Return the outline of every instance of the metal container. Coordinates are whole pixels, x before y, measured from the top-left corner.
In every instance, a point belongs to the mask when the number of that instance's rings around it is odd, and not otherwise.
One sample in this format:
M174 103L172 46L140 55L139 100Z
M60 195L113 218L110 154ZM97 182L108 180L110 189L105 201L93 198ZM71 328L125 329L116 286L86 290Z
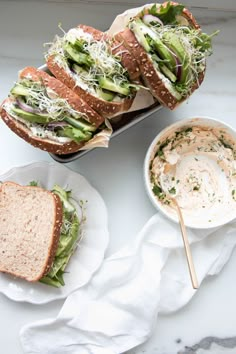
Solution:
M111 138L116 136L125 131L131 127L135 125L152 114L160 110L163 107L158 103L156 103L150 107L141 110L128 113L125 113L110 120L113 130L113 134L112 132ZM94 149L91 149L87 150L81 150L77 152L69 154L61 155L50 153L51 157L58 162L63 163L68 163L77 159Z

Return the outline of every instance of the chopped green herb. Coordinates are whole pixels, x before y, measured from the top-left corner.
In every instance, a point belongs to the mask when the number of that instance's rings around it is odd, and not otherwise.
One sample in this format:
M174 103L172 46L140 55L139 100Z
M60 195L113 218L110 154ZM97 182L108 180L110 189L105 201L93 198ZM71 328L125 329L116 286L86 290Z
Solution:
M164 156L164 154L162 150L158 150L157 152L157 156L162 157Z
M156 5L153 5L149 11L149 13L160 18L163 23L166 24L175 24L177 23L176 16L182 14L184 7L183 5L173 5L169 0L165 6L161 5L160 7L155 4Z
M163 191L160 186L156 185L155 184L152 190L155 195L160 199L163 200L165 197L166 196L164 192L163 194Z
M163 149L169 144L171 140L168 138L160 145L160 148L156 151L155 156L155 157L159 156L160 158L164 159L164 154Z
M173 187L167 191L171 194L176 194L176 189L177 188Z
M29 184L29 186L38 186L38 182L36 181L30 181Z
M193 191L198 191L200 188L200 186L194 186L193 189Z
M228 143L223 140L223 138L221 138L219 139L222 145L226 148L233 150L232 146Z
M184 132L187 133L192 132L192 127L187 127L189 128L186 128Z

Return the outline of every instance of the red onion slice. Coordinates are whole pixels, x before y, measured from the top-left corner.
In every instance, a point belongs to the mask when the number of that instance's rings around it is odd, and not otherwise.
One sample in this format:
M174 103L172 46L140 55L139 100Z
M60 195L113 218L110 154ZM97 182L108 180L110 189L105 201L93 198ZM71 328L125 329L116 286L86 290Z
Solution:
M182 72L182 65L180 60L175 52L166 45L167 50L168 49L175 61L175 75L177 79L178 82L181 78Z
M178 57L175 55L176 65L176 73L177 81L180 81L182 73L182 65Z
M148 25L151 23L155 22L161 25L162 26L163 26L163 22L157 17L153 15L149 14L145 14L142 19L145 24Z
M35 113L35 109L32 107L26 104L24 100L22 98L18 97L16 100L17 105L23 110L30 113Z
M32 107L26 103L25 103L24 99L23 99L20 97L19 96L16 100L17 105L23 110L26 112L35 114L39 114L44 116L47 117L48 115L48 113L43 112L38 109Z
M58 121L54 122L51 122L47 124L46 128L51 131L57 130L62 128L66 126L68 126L68 124L66 122L62 121Z
M175 52L171 49L167 47L168 49L175 61L175 75L177 79L178 82L181 78L182 72L182 65L180 60Z

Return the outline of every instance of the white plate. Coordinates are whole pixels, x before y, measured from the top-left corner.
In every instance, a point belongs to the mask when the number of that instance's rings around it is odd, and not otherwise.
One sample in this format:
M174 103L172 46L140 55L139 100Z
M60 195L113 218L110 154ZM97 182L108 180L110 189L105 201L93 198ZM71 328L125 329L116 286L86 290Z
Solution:
M41 185L47 189L51 189L55 183L62 187L73 191L73 198L77 201L85 201L85 209L86 221L83 226L83 237L75 253L72 257L66 269L67 273L64 276L65 286L60 288L56 288L38 282L32 283L19 279L13 277L9 275L0 273L0 292L15 301L23 301L36 304L43 304L54 300L66 298L71 293L88 282L94 273L100 266L104 258L104 254L108 244L109 236L108 232L107 211L103 200L99 194L89 183L83 176L61 165L55 163L41 162L14 168L0 176L0 181L13 181L20 184L25 185L34 180L38 181Z

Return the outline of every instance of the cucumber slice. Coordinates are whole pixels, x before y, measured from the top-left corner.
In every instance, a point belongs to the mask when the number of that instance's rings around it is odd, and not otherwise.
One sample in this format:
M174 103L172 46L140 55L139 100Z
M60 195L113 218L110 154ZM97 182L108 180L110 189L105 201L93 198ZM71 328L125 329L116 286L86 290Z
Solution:
M15 106L11 108L12 112L18 116L19 117L24 119L29 122L34 123L45 124L52 120L47 116L49 115L45 115L41 114L42 115L27 112Z
M188 55L179 38L175 33L171 32L167 32L163 34L163 38L166 43L170 49L172 49L176 54L181 63L181 76L179 82L181 83L185 83L188 79L190 75L191 72L189 63Z
M97 89L97 91L96 91L99 97L104 100L110 102L111 100L112 102L115 96L115 93L107 91L105 91L102 89Z
M129 25L130 30L133 32L140 45L142 45L144 49L148 52L152 51L151 50L151 47L148 42L144 35L146 31L145 32L145 27L146 27L140 19L138 19L136 20L131 22Z
M116 84L111 80L107 78L103 77L99 78L99 83L100 87L109 91L115 92L125 96L128 96L130 94L130 90L129 87L124 87Z
M93 63L93 61L89 55L76 50L73 46L68 43L66 43L63 47L63 48L67 53L71 59L75 61L77 63L81 65L84 65L90 67Z
M13 95L18 96L28 96L29 94L29 89L21 85L16 85L11 89L10 93Z
M80 129L84 132L90 131L88 132L94 132L96 129L96 127L82 119L78 120L70 117L65 117L64 120L65 121L69 124L75 127L76 128Z
M47 285L53 286L57 288L62 287L60 286L64 285L64 281L63 284L60 278L60 281L55 279L53 279L47 276L46 276L42 278L38 281Z
M70 241L70 237L66 236L68 235L61 234L60 236L59 243L56 253L56 257L62 256L61 255L63 251L67 246Z
M157 36L153 42L154 49L159 55L163 60L166 60L166 66L173 72L177 71L176 70L176 61L174 56L168 48Z
M73 62L72 68L75 73L79 75L87 76L89 75L87 71L85 69L78 65L74 63Z
M80 143L82 141L86 141L90 140L92 136L92 132L83 132L79 129L72 126L68 126L58 131L58 135L62 137L68 137L77 142L78 143Z
M66 261L67 257L56 257L50 270L48 274L47 273L47 277L54 278L58 271L62 268Z
M175 54L172 54L170 49L165 45L159 37L157 33L145 24L144 24L140 19L133 22L133 31L135 34L137 39L147 52L150 52L152 48L161 58L161 59L166 60L166 66L173 72L175 72L176 66L176 61L174 55ZM149 39L146 38L145 35L148 36Z
M77 39L72 38L74 39L73 40L69 38L67 38L68 42L70 43L72 47L74 47L77 51L84 52L84 44L85 42L81 40Z
M162 72L166 77L170 79L170 81L175 82L176 82L177 78L171 71L164 63L160 62L159 65L160 68Z
M68 213L72 213L75 212L76 208L75 207L72 203L70 203L68 199L68 195L66 191L64 189L57 185L54 185L52 192L58 195L62 201L64 207Z

